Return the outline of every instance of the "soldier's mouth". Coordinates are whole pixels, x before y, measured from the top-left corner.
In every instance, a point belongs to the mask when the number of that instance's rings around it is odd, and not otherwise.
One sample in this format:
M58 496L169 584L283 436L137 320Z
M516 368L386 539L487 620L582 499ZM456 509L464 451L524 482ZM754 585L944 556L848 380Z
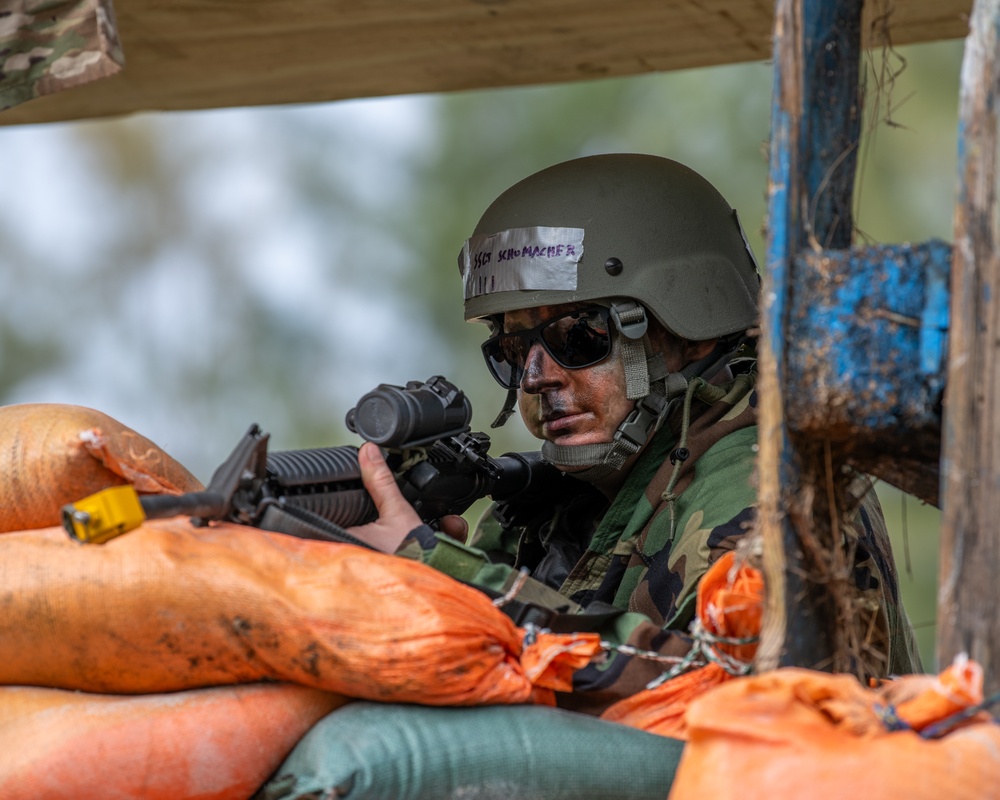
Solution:
M543 415L542 424L543 430L547 436L553 436L564 435L572 432L576 425L584 419L585 414L581 412L571 412L563 410Z

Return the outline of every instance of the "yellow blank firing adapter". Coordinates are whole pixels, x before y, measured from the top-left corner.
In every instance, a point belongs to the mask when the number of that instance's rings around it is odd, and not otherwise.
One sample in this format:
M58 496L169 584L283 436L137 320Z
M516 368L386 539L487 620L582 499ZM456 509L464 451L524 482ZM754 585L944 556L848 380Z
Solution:
M63 526L71 537L83 543L102 544L139 526L146 518L137 492L131 484L108 488L89 496L75 503L64 506L62 510Z

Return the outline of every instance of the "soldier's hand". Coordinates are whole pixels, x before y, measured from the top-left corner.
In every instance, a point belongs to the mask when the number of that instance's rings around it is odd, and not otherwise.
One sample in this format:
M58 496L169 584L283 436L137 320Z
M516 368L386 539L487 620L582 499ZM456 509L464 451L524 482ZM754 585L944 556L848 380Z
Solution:
M382 552L394 553L409 533L423 522L415 510L403 496L390 469L377 445L367 441L359 448L358 459L363 483L378 511L378 519L365 525L348 528L349 533Z

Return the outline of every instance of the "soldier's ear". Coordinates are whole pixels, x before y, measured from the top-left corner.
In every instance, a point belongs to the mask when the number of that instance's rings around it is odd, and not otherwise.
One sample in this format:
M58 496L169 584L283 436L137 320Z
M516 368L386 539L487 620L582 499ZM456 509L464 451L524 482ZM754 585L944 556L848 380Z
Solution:
M713 352L719 341L718 338L713 339L696 341L686 340L681 340L683 358L686 365L706 357Z
M654 352L659 352L663 354L669 371L679 371L689 364L708 356L718 344L719 339L700 340L696 341L683 339L670 332L657 321L652 319L649 326L648 335Z

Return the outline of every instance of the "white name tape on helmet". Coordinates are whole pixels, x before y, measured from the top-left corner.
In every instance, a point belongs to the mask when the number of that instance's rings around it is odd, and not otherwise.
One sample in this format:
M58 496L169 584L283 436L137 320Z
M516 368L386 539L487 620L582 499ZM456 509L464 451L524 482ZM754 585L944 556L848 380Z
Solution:
M579 228L541 227L512 229L489 235L477 235L466 241L463 250L464 299L494 292L554 290L576 291L577 287L577 267L583 252L584 229Z

